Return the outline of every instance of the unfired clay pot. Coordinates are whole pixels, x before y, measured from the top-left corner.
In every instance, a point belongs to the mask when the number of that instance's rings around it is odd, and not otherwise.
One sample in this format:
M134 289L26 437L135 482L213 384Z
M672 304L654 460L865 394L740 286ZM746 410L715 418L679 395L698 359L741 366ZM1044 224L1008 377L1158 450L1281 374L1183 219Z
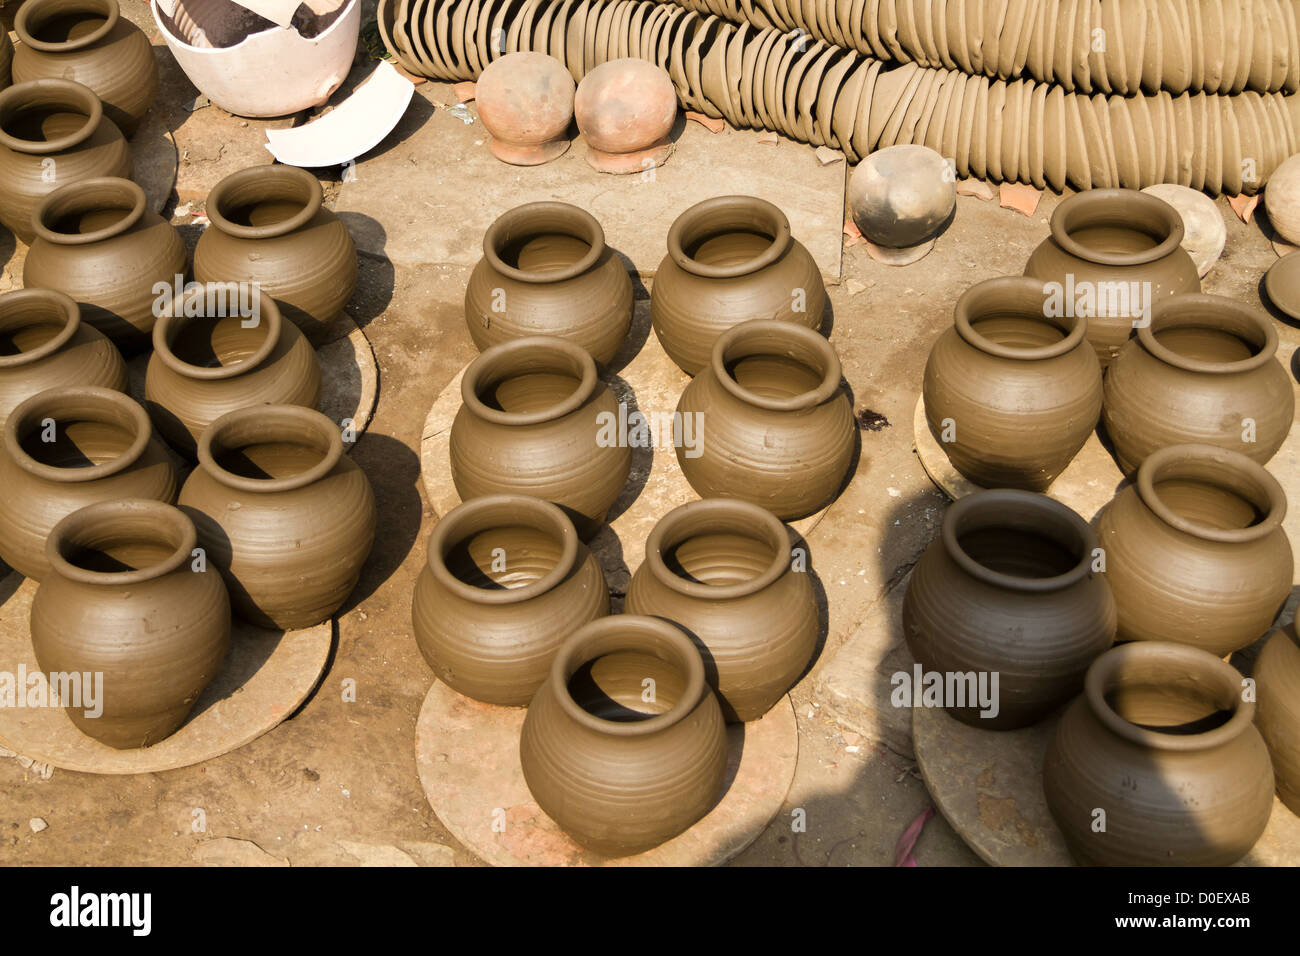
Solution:
M578 86L574 103L575 120L587 144L587 162L599 172L623 174L645 171L663 163L673 150L669 135L677 114L677 94L672 80L665 70L653 63L636 58L620 58L601 63L585 75Z
M708 364L714 343L720 333L750 319L782 319L817 330L822 325L827 297L818 266L805 247L791 235L788 219L778 207L764 200L747 196L722 196L703 201L687 209L674 222L668 234L668 253L661 263L652 284L651 311L654 331L669 357L691 376Z
M609 613L609 597L602 571L564 512L553 504L527 495L492 495L465 502L440 519L429 539L427 562L416 582L412 606L414 632L419 650L440 679L459 693L487 703L526 706L547 676L559 645L583 624Z
M177 504L195 521L201 544L225 578L236 614L261 627L287 630L310 627L329 619L354 589L374 541L377 505L367 476L344 453L339 427L319 412L293 405L255 405L224 414L204 432L198 451L199 465L183 485Z
M1300 648L1295 641L1292 629L1275 631L1265 645L1254 665L1253 676L1256 682L1257 702L1255 722L1269 749L1275 774L1278 795L1292 812L1300 817Z
M87 506L60 521L50 535L47 554L51 569L33 597L30 622L33 650L42 671L102 675L102 713L88 714L85 706L66 706L66 713L83 733L117 749L149 747L181 727L205 687L215 678L231 645L231 610L225 587L216 569L195 565L196 534L192 522L174 507L152 500L125 498Z
M621 856L649 849L687 830L713 807L722 793L727 759L726 727L715 696L706 683L704 664L691 640L672 624L645 616L615 615L586 624L562 644L549 674L529 705L521 733L520 754L525 782L541 809L576 841L606 856Z
M506 163L525 166L539 165L561 156L569 147L568 128L573 116L575 85L573 78L560 61L543 53L516 52L493 61L480 73L475 86L475 102L480 120L491 135L488 147L496 157Z
M1262 466L1238 453L1206 445L1171 446L1148 455L1138 472L1136 482L1123 489L1097 518L1097 530L1119 611L1119 640L1178 641L1224 656L1252 643L1268 631L1291 590L1293 560L1290 542L1282 526L1288 505L1282 487Z
M1087 674L1085 692L1069 706L1047 751L1043 774L1048 807L1075 859L1084 864L1110 866L1227 866L1243 858L1264 831L1273 805L1274 777L1265 743L1252 723L1256 704L1243 698L1241 675L1229 664L1204 651L1178 644L1148 642L1118 646L1097 659ZM1104 812L1104 829L1098 828L1099 810Z

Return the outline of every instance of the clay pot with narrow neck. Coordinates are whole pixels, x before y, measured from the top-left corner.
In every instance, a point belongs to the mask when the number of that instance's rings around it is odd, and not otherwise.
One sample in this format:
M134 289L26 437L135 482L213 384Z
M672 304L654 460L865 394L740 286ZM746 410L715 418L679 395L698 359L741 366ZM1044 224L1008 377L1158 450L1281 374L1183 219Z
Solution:
M909 699L912 706L944 706L952 716L975 727L1002 731L1034 724L1080 691L1088 666L1115 640L1116 608L1106 576L1095 570L1097 539L1085 520L1066 506L1043 495L1011 488L977 492L960 499L945 512L941 534L927 549L909 577L903 608L904 632L908 647L923 671L922 690L930 674L938 674L946 688L943 700Z
M574 117L587 145L587 163L599 172L615 174L641 173L665 162L674 150L670 135L677 114L678 100L675 86L667 71L654 63L634 58L618 58L600 64L586 74L578 85L574 101Z
M1134 483L1124 488L1096 519L1097 530L1119 612L1119 640L1179 641L1223 657L1254 642L1268 631L1292 590L1293 553L1282 523L1288 507L1283 488L1261 465L1238 453L1208 445L1187 444L1164 448L1146 457Z
M1068 706L1045 757L1043 778L1048 807L1074 858L1087 866L1227 866L1245 857L1264 831L1273 805L1274 776L1265 743L1252 723L1256 704L1243 698L1243 677L1230 665L1203 650L1160 641L1118 646L1097 659L1087 673L1084 693ZM1097 809L1105 810L1105 830L1097 828Z
M1188 294L1160 300L1154 307L1151 322L1120 350L1106 376L1103 418L1119 464L1126 474L1134 471L1155 450L1174 444L1203 443L1232 449L1262 464L1269 461L1287 438L1294 418L1294 394L1290 374L1277 359L1278 336L1272 320L1260 310L1230 297Z
M545 679L559 645L581 626L609 613L609 595L601 569L564 512L551 503L525 495L493 495L469 500L440 519L430 537L426 564L416 581L411 615L418 648L439 679L460 693L490 704L525 706Z
M706 681L703 661L689 638L669 622L637 615L614 615L580 627L560 648L548 675L528 707L521 734L520 755L526 784L541 809L577 842L605 856L627 855L647 850L683 832L712 809L722 793L727 759L727 735L721 710Z
M193 524L177 508L152 500L125 498L86 506L60 521L50 534L46 556L51 568L33 597L30 620L33 650L42 671L102 676L102 693L92 713L83 706L66 706L66 712L78 729L106 745L122 750L156 744L180 728L204 689L217 675L230 647L231 609L225 586L215 568L196 566L193 553L198 543Z
M930 352L924 374L923 395L928 426L955 467L969 480L986 487L1006 487L1044 491L1072 460L1094 430L1102 408L1102 374L1096 355L1086 339L1088 320L1083 317L1050 315L1045 309L1048 293L1041 281L1030 277L1001 277L978 283L963 294L956 305L953 327L941 335Z
M685 388L677 406L684 436L689 428L697 434L694 442L683 441L675 450L684 475L700 497L736 497L759 505L784 520L803 518L832 502L852 469L855 453L855 426L850 404L841 382L841 363L831 344L819 333L793 323L776 320L751 320L722 333L715 342L710 364Z
M806 553L799 564L792 564L791 535L779 519L757 505L733 499L716 498L692 502L673 509L656 524L645 544L645 559L632 577L625 603L625 612L661 617L683 628L701 651L709 681L729 722L757 720L779 701L811 664L818 644L821 620Z
M286 630L311 627L330 618L354 590L375 538L376 506L372 488L364 472L344 454L339 427L319 412L293 405L255 405L222 415L204 433L198 449L199 465L183 485L177 504L195 521L201 545L226 579L235 613L256 626Z
M1273 632L1256 660L1253 671L1257 694L1256 725L1269 749L1276 778L1277 793L1291 812L1300 817L1300 648L1293 635L1293 628Z
M668 252L656 272L651 295L652 326L669 357L688 374L694 375L707 366L715 340L723 332L750 319L781 319L816 330L822 326L827 298L819 268L803 244L792 237L787 216L774 204L751 196L721 196L691 206L674 221L668 236Z
M565 66L557 59L539 52L514 52L495 60L481 72L475 86L475 102L480 120L491 135L488 148L499 160L513 165L534 166L556 159L569 149L568 128L573 118L575 83Z
M593 357L578 345L556 338L536 336L518 339L486 349L465 371L462 380L462 405L455 417L450 434L451 474L462 500L497 494L530 494L561 506L585 540L596 534L629 479L632 449L616 440L620 406L610 388L598 377Z
M33 215L41 200L58 187L81 180L105 176L130 178L133 168L131 153L123 134L105 115L99 98L84 85L64 79L42 79L21 83L0 92L0 222L28 245L34 239Z
M19 404L6 420L0 445L0 516L0 559L25 576L41 581L50 570L44 546L53 527L67 515L90 504L122 498L145 498L170 503L176 499L178 476L165 449L155 437L146 411L123 393L102 387L77 386L48 389Z
M536 202L517 207L501 215L488 229L483 240L484 256L472 271L465 295L465 316L470 335L479 351L526 336L545 335L561 338L587 350L598 363L609 363L627 339L633 311L633 292L630 278L617 256L606 246L602 226L586 210L561 202Z
M84 322L100 331L127 350L138 351L148 346L155 321L159 286L170 288L187 272L187 248L176 229L147 207L145 194L138 184L122 178L94 178L63 186L44 198L34 213L35 236L22 270L25 287L54 288L71 295L81 307Z
M1088 318L1088 339L1105 369L1136 328L1149 322L1153 305L1167 296L1200 291L1199 273L1193 260L1181 245L1185 230L1178 210L1156 197L1130 189L1096 189L1076 194L1061 202L1051 216L1051 235L1034 250L1025 266L1025 274L1048 283L1057 311Z
M277 164L242 169L219 181L207 197L206 208L212 227L203 232L194 251L194 276L199 282L220 281L253 282L274 299L282 312L317 347L338 335L334 326L355 290L358 272L357 250L347 229L335 213L324 206L320 181L303 169Z
M173 448L193 459L199 440L212 422L231 411L258 404L292 404L315 410L321 398L321 370L313 348L293 323L284 320L273 299L262 290L232 283L207 283L170 298L152 330L154 351L149 360L145 383L146 406L160 433Z

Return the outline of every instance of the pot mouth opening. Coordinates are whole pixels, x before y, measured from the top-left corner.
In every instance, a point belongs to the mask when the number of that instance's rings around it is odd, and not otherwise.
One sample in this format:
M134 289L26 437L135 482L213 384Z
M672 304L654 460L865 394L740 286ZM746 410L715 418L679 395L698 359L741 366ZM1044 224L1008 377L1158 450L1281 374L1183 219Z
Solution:
M101 177L61 186L45 197L35 211L33 225L36 235L46 241L60 245L82 245L102 241L125 233L139 222L146 210L146 197L141 187L129 180L112 177Z
M211 282L187 288L178 303L167 294L162 297L152 335L156 355L165 366L177 374L190 379L213 380L234 378L257 368L269 358L279 343L282 331L282 316L272 298L250 283Z
M90 585L115 586L141 584L175 572L191 560L198 541L195 526L186 515L174 506L148 499L119 499L90 505L74 512L60 521L47 540L46 555L54 571L63 578Z
M24 401L11 413L4 426L3 440L7 453L20 468L42 480L60 483L82 483L106 478L124 471L140 458L152 437L152 426L144 409L125 394L100 387L66 387L46 390Z
M1043 495L1014 489L997 489L978 492L958 500L945 515L941 536L945 550L966 574L994 587L1029 593L1044 593L1068 587L1088 577L1097 544L1094 532L1075 511Z
M198 446L198 459L201 468L216 481L233 489L255 493L271 493L295 490L314 483L329 475L339 463L344 452L339 428L323 413L300 406L267 404L250 406L221 415L204 431Z
M775 320L751 320L735 326L717 337L711 359L712 371L722 387L743 402L759 408L775 411L796 411L812 408L827 402L839 392L842 372L840 361L831 344L818 332L791 322Z
M14 19L14 28L24 45L41 52L66 53L87 48L99 42L110 34L118 24L120 16L119 4L114 0L28 0L19 10Z
M494 271L508 278L527 283L553 283L575 278L595 267L606 249L603 228L592 215L579 207L560 202L539 202L526 204L510 210L498 217L486 231L483 242L484 256Z
M1186 444L1166 447L1150 454L1138 468L1137 491L1143 502L1162 522L1182 532L1204 540L1225 543L1244 543L1261 539L1279 528L1287 510L1285 493L1277 480L1255 461L1240 453L1205 444Z
M656 524L646 542L645 554L650 572L661 584L685 596L705 600L726 600L752 595L775 583L790 568L790 536L784 524L764 508L736 499L715 498L687 503L672 510Z
M285 235L306 226L322 208L323 194L319 181L305 170L292 166L268 165L247 168L231 174L220 181L209 193L206 206L212 225L225 234L244 239L267 239Z
M75 301L63 293L51 290L25 289L0 295L0 370L16 368L37 362L59 351L71 340L80 327L80 311Z
M954 311L954 325L962 339L975 348L992 356L1023 361L1040 361L1067 354L1084 342L1087 329L1087 318L1068 314L1072 309L1054 309L1047 284L1031 277L1001 277L980 282L966 291L959 299Z
M682 213L670 227L667 242L669 255L679 267L689 273L706 278L732 278L751 274L774 263L783 256L793 242L788 217L773 203L753 197L735 195L715 197L696 204Z
M1189 371L1212 374L1231 374L1250 371L1264 366L1274 358L1278 345L1277 331L1267 316L1255 309L1229 298L1202 294L1183 294L1162 299L1154 305L1150 323L1138 329L1138 339L1149 353L1166 364Z
M1068 254L1097 264L1123 266L1155 262L1174 252L1184 239L1184 229L1180 215L1172 206L1152 195L1129 189L1100 189L1077 194L1062 202L1053 213L1050 228L1053 239Z
M466 370L462 379L462 396L465 406L478 418L502 425L531 425L556 420L581 408L595 394L599 381L594 359L581 347L555 337L530 336L499 344L484 351Z
M103 106L96 94L81 84L68 80L46 78L20 83L0 92L0 145L19 153L40 155L53 154L72 149L90 138L103 120Z

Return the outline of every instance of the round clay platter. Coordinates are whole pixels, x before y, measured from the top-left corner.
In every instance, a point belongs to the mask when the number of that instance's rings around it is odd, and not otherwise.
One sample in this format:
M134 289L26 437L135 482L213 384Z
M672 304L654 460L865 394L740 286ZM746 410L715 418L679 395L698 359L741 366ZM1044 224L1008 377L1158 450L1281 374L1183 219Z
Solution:
M944 111L939 141L935 147L943 157L953 164L954 172L959 171L961 161L959 157L960 125L964 110L966 97L974 93L973 78L960 71L953 71L951 75L953 88L949 101L944 107ZM941 118L936 115L936 123Z
M1264 274L1264 288L1270 302L1289 317L1300 321L1300 254L1290 253L1278 259Z
M870 138L870 118L874 96L874 90L883 65L882 60L866 59L855 73L862 76L852 100L852 107L845 115L846 131L849 137L848 142L852 150L852 158L859 160L866 157L871 151L872 145Z
M815 138L822 144L848 152L848 143L842 144L836 134L833 123L842 93L847 90L847 80L853 67L861 61L859 55L853 49L843 50L832 48L833 56L831 64L824 74L813 109Z
M950 108L954 95L960 95L960 86L965 76L958 71L950 71L941 75L937 84L934 97L918 125L914 140L948 158L951 154L942 152L943 140L950 113Z
M948 0L946 16L946 33L949 50L957 68L969 76L976 74L969 49L966 25L966 0ZM1053 8L1057 5L1053 3Z
M580 81L584 75L583 47L585 34L585 25L592 0L578 0L568 21L565 36L565 62L576 83Z
M1218 100L1218 114L1220 118L1222 134L1222 148L1221 167L1223 172L1222 191L1229 196L1239 195L1242 190L1242 143L1235 113L1231 105L1233 97L1223 97Z

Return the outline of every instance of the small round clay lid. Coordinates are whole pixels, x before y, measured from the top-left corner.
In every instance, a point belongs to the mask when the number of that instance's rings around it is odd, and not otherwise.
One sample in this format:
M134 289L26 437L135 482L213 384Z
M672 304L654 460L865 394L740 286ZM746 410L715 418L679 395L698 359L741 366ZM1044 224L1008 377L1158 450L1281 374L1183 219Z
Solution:
M1281 311L1293 319L1300 320L1300 251L1289 253L1276 261L1267 271L1264 276L1264 286L1268 299Z

